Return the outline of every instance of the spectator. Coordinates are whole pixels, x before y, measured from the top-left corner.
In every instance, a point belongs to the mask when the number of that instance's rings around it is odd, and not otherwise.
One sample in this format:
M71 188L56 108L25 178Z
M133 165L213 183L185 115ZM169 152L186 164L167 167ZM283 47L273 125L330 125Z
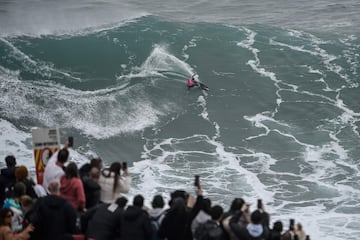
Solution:
M211 200L207 198L203 198L202 196L198 196L197 200L194 207L194 211L197 211L197 213L191 224L191 228L192 234L194 234L199 225L204 223L211 219ZM195 209L198 208L198 210Z
M5 157L6 167L6 168L1 169L0 174L0 203L2 204L4 201L6 197L10 197L12 195L7 192L11 190L16 182L15 172L16 166L16 159L13 155L9 155Z
M101 188L99 184L100 171L97 167L93 167L90 172L89 176L86 176L82 179L83 181L84 190L86 199L86 208L89 209L95 206L100 203L101 195Z
M94 239L105 240L117 240L121 238L122 227L122 221L124 213L124 208L128 200L124 197L120 197L114 203L110 204L102 204L98 207L96 209L94 213L89 213L94 210L92 209L86 212L82 218L82 225L86 226L86 236ZM86 220L87 215L94 215L90 216L91 220ZM88 224L83 222L88 221Z
M238 222L240 218L243 213L244 212L240 211L232 217L229 224L231 229L237 238L238 239L251 239L263 240L267 239L269 234L268 230L262 223L262 214L259 210L255 210L251 215L251 223L250 223L246 226L241 226Z
M164 216L165 210L164 208L165 204L163 197L160 195L155 195L151 203L152 207L151 209L148 209L148 213L150 217L150 218L154 219L159 220L159 224Z
M276 221L273 225L273 227L270 233L270 235L269 240L282 240L282 237L281 237L283 229L283 225L281 221Z
M267 238L269 234L268 228L263 224L264 221L262 213L260 210L255 210L251 215L251 221L246 227L249 233L251 239L252 238L259 238L260 236L264 239L268 239Z
M83 211L85 208L85 195L83 186L82 182L78 176L78 170L77 165L73 162L72 162L68 164L68 165L65 169L65 175L61 177L60 181L61 185L60 190L60 196L64 198L69 201L75 210Z
M26 186L21 182L19 182L14 185L13 197L9 198L6 199L4 203L3 208L10 208L13 213L12 222L12 223L11 227L13 232L20 232L22 229L22 224L24 216L24 214L20 204L20 201L21 197L25 195L26 190Z
M86 163L80 167L79 172L80 178L83 179L85 177L89 177L89 176L91 169L95 167L96 168L97 168L100 172L103 167L103 164L102 159L98 158L94 158L90 160L90 163Z
M301 223L297 223L296 226L295 230L295 234L297 235L299 240L306 240L306 233L304 231Z
M249 205L241 198L235 198L232 202L230 208L228 212L224 213L223 218L221 221L222 226L225 231L225 235L227 235L227 238L231 240L235 240L237 239L230 227L229 222L230 224L230 219L239 211L243 211L243 213L239 219L238 223L242 226L246 226L250 221L249 212Z
M29 239L30 236L29 233L34 230L32 225L30 225L21 232L17 234L13 234L11 227L12 220L13 214L12 210L8 208L4 208L0 209L0 239L5 240L25 240Z
M28 170L24 165L17 167L15 171L16 181L19 182L23 182L26 187L26 193L24 193L32 198L37 198L37 196L34 189L35 184L33 180L29 178L28 177Z
M227 239L225 234L220 224L220 220L222 216L223 212L223 208L218 205L216 205L212 207L210 211L211 219L210 219L203 223L200 223L195 230L194 237L195 240L223 240Z
M39 199L35 205L38 210L37 213L37 217L33 221L35 228L36 235L39 236L38 239L45 240L63 240L67 234L72 234L76 233L76 213L74 209L70 203L66 200L60 196L60 185L59 181L55 179L49 182L48 189L49 195L45 197Z
M165 205L163 197L160 195L155 195L151 203L152 207L151 209L148 209L148 211L150 218L152 229L152 240L156 240L159 239L158 234L158 230L162 220L165 214L164 205Z
M51 181L55 179L56 180L60 181L60 179L64 174L64 165L67 161L69 156L69 151L65 148L64 148L59 151L52 155L52 156L49 160L45 168L44 174L43 185L44 189L48 191L48 186L50 182Z
M160 239L175 240L187 240L192 239L191 234L190 228L188 226L190 222L190 216L189 212L186 207L186 199L183 197L176 197L170 200L170 209L166 213L160 225L158 233Z
M144 198L140 195L136 195L133 200L133 205L128 207L125 211L124 216L124 220L122 230L122 240L150 240L152 235L152 230L150 221L147 211L143 210L144 202Z
M115 162L111 164L110 168L106 169L105 169L101 172L99 180L99 184L101 188L101 201L105 203L112 203L118 196L119 198L120 193L126 193L129 191L131 182L131 178L128 172L128 168L124 169L124 173L122 177L120 174L121 168L121 166L120 162Z

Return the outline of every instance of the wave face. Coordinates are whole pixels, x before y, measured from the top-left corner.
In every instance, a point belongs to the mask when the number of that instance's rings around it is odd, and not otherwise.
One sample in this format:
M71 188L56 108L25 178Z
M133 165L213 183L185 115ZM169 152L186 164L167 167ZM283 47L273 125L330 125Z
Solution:
M108 163L119 160L129 162L135 180L130 195L142 192L149 202L153 195L161 191L166 197L171 190L182 188L192 193L193 175L200 175L205 192L215 202L227 207L233 198L241 196L253 203L260 197L266 203L273 220L283 220L286 224L291 217L302 223L313 239L359 239L360 220L359 155L360 133L359 62L360 40L352 34L318 33L276 27L260 24L238 25L168 21L155 16L144 16L110 27L63 34L6 36L0 37L0 137L1 155L15 154L20 162L33 170L30 128L60 126L63 141L69 134L75 136L75 150L71 152L73 160L82 163L91 156L98 155ZM186 79L196 71L200 80L209 86L210 91L205 92L195 88L186 90Z

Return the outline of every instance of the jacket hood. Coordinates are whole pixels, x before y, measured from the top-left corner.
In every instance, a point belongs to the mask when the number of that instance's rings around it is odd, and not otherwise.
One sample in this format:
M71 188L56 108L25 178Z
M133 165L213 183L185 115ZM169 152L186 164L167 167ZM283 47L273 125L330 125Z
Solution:
M49 195L41 199L41 205L42 205L47 208L51 209L55 209L62 208L67 202L66 200L61 197L54 195Z
M156 208L154 209L150 209L149 208L148 213L151 218L156 218L164 214L166 210L162 208Z
M124 214L124 219L130 221L134 221L141 217L144 211L140 208L139 207L129 206L126 210Z
M263 226L260 224L253 224L251 223L247 225L247 230L248 230L250 235L253 237L259 237L263 232Z

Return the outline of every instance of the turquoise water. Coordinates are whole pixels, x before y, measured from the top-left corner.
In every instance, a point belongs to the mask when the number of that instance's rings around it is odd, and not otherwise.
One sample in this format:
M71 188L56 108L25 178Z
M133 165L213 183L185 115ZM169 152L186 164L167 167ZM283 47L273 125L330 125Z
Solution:
M100 156L108 163L118 160L128 161L135 180L129 197L140 192L150 201L154 194L160 192L167 196L170 191L180 188L192 192L193 175L200 174L207 196L226 207L234 197L241 196L254 204L257 198L263 198L274 221L280 219L287 223L290 217L302 223L313 239L355 239L359 238L359 148L360 138L359 65L360 43L357 26L358 6L352 3L326 4L321 1L286 4L279 1L273 2L285 6L276 12L276 4L223 2L217 6L203 2L177 4L171 2L163 8L156 8L158 3L122 2L122 8L115 8L120 4L113 2L82 2L58 5L58 10L48 11L55 3L15 2L1 5L0 27L0 137L1 155L15 154L20 162L33 170L31 143L31 127L60 127L62 141L74 134L76 146L71 158L81 164L92 156ZM193 88L189 92L186 88L186 79L196 71L199 80L210 86L208 92ZM45 12L37 18L25 18L29 13ZM330 21L331 16L338 18L336 22Z

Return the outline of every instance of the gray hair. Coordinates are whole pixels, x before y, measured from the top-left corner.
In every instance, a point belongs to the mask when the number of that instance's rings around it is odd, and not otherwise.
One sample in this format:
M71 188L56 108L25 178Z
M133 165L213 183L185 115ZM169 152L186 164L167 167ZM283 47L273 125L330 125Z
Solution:
M60 182L58 180L54 179L52 180L51 180L48 186L48 190L50 194L55 194L59 193L60 189Z

